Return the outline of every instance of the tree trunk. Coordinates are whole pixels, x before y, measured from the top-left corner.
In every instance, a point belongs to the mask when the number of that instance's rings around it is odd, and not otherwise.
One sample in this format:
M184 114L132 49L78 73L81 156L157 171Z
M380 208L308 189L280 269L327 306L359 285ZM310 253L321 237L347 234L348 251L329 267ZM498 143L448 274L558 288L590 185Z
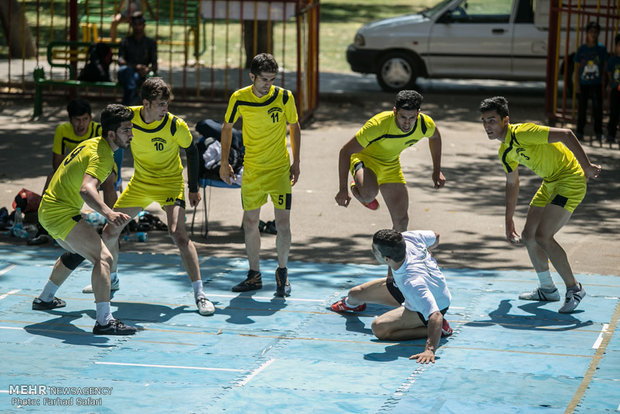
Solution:
M272 53L273 47L273 25L270 21L256 20L243 20L244 43L246 55L246 61L245 68L249 68L252 60L254 56L260 53Z
M17 0L0 1L0 21L4 35L9 46L10 56L13 58L31 58L36 56L35 44L33 38L30 28L23 14L22 4Z

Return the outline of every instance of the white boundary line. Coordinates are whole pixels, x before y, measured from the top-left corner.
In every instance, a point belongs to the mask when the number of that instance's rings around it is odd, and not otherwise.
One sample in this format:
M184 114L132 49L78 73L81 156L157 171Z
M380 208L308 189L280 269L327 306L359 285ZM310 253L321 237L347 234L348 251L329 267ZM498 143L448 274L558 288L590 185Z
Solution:
M237 384L236 385L237 387L241 387L247 384L249 381L263 370L265 369L275 361L275 359L270 359L264 363L255 370L248 375L244 380Z
M0 329L13 330L23 330L23 328L19 327L12 327L4 326L0 326Z
M5 268L1 270L0 271L0 275L2 275L8 272L17 266L18 265L12 264L14 265L10 265Z
M604 336L608 329L609 325L604 323L601 331L598 337L594 343L592 347L592 349L598 349L602 342Z
M9 291L8 293L1 295L0 296L0 300L2 300L9 296L10 295L16 294L16 293L20 292L20 289L16 289L16 290Z
M263 296L241 296L237 295L219 294L208 294L208 292L205 292L208 297L234 298L244 298L253 299L270 300L274 298L274 296L265 297ZM287 297L285 301L289 301L312 302L324 302L324 299L311 299L297 298Z
M166 365L148 364L129 363L111 362L95 362L95 364L102 365L132 366L141 367L167 368L172 369L180 369L197 370L218 371L241 372L246 371L242 369L218 368L203 367L183 366Z

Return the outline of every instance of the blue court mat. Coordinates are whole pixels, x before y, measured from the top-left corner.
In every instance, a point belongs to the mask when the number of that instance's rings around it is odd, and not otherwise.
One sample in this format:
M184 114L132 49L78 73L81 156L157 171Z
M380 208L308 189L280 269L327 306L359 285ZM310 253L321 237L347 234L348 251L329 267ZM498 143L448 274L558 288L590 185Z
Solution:
M201 258L201 267L206 294L216 305L216 314L208 318L197 315L191 287L178 255L121 254L119 269L121 288L111 300L115 317L144 328L133 337L105 337L91 335L95 314L93 298L80 292L90 280L90 265L80 266L56 294L67 301L67 307L47 312L31 311L31 302L40 292L61 250L0 246L0 353L3 358L0 379L0 412L99 412L294 413L434 413L617 412L620 405L620 345L616 331L620 309L620 277L602 275L576 275L588 292L577 312L567 315L556 313L561 304L518 301L517 294L536 285L535 272L444 269L454 301L447 315L455 334L441 341L435 365L418 365L407 357L423 350L425 340L389 342L375 340L370 328L373 317L388 309L371 304L364 313L343 315L330 312L327 307L354 285L386 275L383 266L290 262L291 298L274 298L275 282L270 276L276 264L271 261L262 262L264 289L253 293L234 294L229 288L244 278L248 267L244 258Z

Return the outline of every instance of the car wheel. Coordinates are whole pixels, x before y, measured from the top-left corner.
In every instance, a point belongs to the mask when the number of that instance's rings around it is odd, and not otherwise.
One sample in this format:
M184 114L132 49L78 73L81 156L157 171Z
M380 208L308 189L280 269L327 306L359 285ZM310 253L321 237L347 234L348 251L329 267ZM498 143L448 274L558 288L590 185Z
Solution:
M405 89L410 89L414 87L417 75L415 66L411 57L403 53L394 52L388 54L383 57L379 65L378 71L376 75L379 84L383 90L391 92L398 91Z

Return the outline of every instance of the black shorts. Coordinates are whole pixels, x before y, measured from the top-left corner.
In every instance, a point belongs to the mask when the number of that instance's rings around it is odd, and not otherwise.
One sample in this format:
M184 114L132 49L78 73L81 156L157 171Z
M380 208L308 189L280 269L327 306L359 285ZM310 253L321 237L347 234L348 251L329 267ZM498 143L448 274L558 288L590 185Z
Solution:
M386 280L386 286L389 292L392 296L398 303L402 305L405 301L404 297L398 287L395 285L394 280L392 277L387 277Z
M428 326L428 322L420 312L416 312L425 326ZM445 315L448 309L449 308L445 308L440 311L442 315Z

